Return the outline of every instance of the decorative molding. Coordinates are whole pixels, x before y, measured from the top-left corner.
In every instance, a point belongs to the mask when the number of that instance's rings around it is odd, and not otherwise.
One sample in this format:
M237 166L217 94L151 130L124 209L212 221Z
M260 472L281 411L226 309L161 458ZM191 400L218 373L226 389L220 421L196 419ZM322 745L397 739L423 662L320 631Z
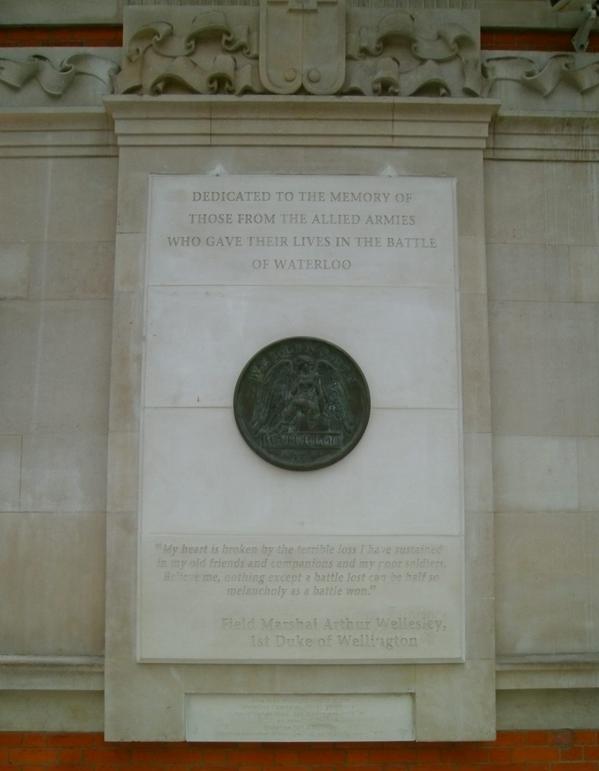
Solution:
M491 127L487 147L484 156L486 160L548 161L595 162L599 161L599 116L582 112L563 115L549 112L532 112L524 113L519 110L513 112L502 111L496 118Z
M185 93L210 94L288 94L387 96L480 96L482 89L480 62L478 14L465 11L424 12L416 16L404 10L371 9L366 11L345 8L344 0L263 0L260 8L237 7L197 12L193 7L165 7L163 18L139 24L142 15L137 8L133 20L138 22L129 38L122 70L116 79L116 93L148 95Z
M505 53L503 54L488 54L483 58L482 69L485 85L484 93L488 96L493 95L495 86L501 81L510 81L546 98L551 97L559 86L564 86L575 91L579 94L585 94L599 87L599 55L575 54L528 54L516 55ZM597 101L599 105L599 89Z
M546 109L544 105L554 99L559 109L589 110L599 107L599 56L593 54L487 53L481 58L479 42L480 24L477 12L462 10L422 10L416 13L401 9L345 7L344 0L261 0L260 8L248 6L229 6L211 10L206 7L163 6L161 20L155 20L156 8L145 9L139 6L128 7L130 33L122 72L116 77L116 93L147 95L191 93L206 95L280 94L361 96L498 97L509 106L518 92L518 106Z
M347 41L348 76L343 87L343 93L402 96L422 95L435 96L480 96L482 88L478 36L478 27L469 15L459 14L460 21L471 21L468 26L453 20L445 21L441 15L438 25L428 15L421 21L406 11L395 11L381 16L375 24L367 14L357 14Z
M575 689L589 689L599 687L599 654L576 654L534 655L514 657L498 657L496 665L496 690Z
M117 156L117 147L112 122L103 107L76 108L62 105L50 108L44 107L0 109L0 157L32 157Z
M102 691L104 678L104 657L88 656L71 657L67 656L14 656L2 655L0 659L0 690L28 691L33 690L56 691Z
M487 143L489 124L500 105L494 100L450 99L414 97L406 98L346 97L256 96L251 99L240 99L234 96L222 96L217 99L207 96L166 95L158 99L153 97L115 96L106 98L105 103L115 122L115 133L120 146L166 146L179 147L202 146L299 146L427 148L483 150Z
M104 86L104 93L108 94L113 92L112 79L119 68L113 61L85 52L81 52L73 54L57 63L40 54L33 54L21 61L0 57L0 83L15 90L21 90L29 81L35 81L41 90L51 97L61 97L77 77L84 76L89 76L100 81Z
M494 98L500 100L504 110L575 112L596 112L599 108L599 55L581 53L507 52L480 52L478 12L465 10L422 10L415 13L400 9L346 7L345 0L261 0L261 6L131 6L126 9L126 45L121 72L113 59L85 51L62 50L65 55L60 61L51 58L52 49L39 49L20 59L12 48L0 60L0 103L12 107L99 105L104 97L113 94L144 96L176 95L235 96L271 94L293 96ZM103 49L116 59L118 49Z

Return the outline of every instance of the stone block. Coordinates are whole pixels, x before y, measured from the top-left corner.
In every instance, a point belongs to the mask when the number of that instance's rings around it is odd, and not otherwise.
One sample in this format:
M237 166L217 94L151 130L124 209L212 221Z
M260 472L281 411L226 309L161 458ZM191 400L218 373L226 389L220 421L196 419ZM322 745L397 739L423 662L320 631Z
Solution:
M596 302L599 298L599 271L596 248L570 245L489 243L487 249L489 268L489 295L492 300L532 301L541 302Z
M464 464L465 508L470 511L493 512L492 439L491 434L482 434L464 433Z
M0 370L0 402L3 407L0 413L0 433L17 434L30 430L34 404L36 373L35 363L38 345L39 309L34 308L31 303L15 300L0 303L0 349L2 353L2 366Z
M35 690L33 691L3 691L0 697L0 728L4 731L78 732L101 732L103 728L103 693L99 691L80 692L44 691Z
M113 331L111 362L111 383L110 387L109 420L111 430L134 432L139 429L139 398L141 379L142 347L141 333L142 323L142 300L141 291L135 292L118 292L114 298Z
M579 438L577 442L578 475L579 489L579 506L582 511L590 511L594 512L599 511L599 438Z
M3 433L22 433L36 431L105 430L107 426L111 314L111 302L107 300L28 302L16 301L2 304L0 332L5 365L0 375L0 396L5 406L0 421L0 428Z
M117 160L113 158L89 157L54 159L51 164L50 189L51 196L48 203L46 239L57 242L108 241L114 238L115 231L116 209Z
M29 262L30 262L28 245L22 242L14 243L1 242L0 247L0 299L27 298L29 286Z
M23 435L21 510L25 511L42 512L84 512L104 511L106 502L106 435L82 432L39 433Z
M22 439L20 435L0 435L0 511L18 511L20 503L21 463L21 451Z
M74 300L43 303L32 303L30 312L37 315L38 337L35 365L36 399L33 404L31 427L33 431L92 431L101 432L107 430L110 349L112 305L110 300Z
M467 510L465 514L465 537L466 605L468 612L466 619L466 659L494 659L495 649L494 635L489 632L494 628L495 598L495 576L493 568L485 556L494 549L494 540L493 516L491 512Z
M111 512L125 512L135 510L137 506L138 488L138 451L139 435L135 433L129 433L114 431L109 434L108 459L108 478L107 487L108 491L107 510Z
M519 161L488 161L485 166L485 196L487 241L505 243L587 246L595 246L597 242L596 213L597 209L593 164Z
M493 426L498 433L535 435L590 436L599 435L599 350L596 343L599 320L599 305L586 303L495 302L490 305L490 329L491 367L493 387Z
M547 730L560 730L566 725L572 729L588 729L595 730L599 719L599 693L595 688L564 689L501 690L497 694L497 727L499 731Z
M460 300L461 326L462 394L465 432L486 433L491 430L491 408L490 393L488 313L486 295L462 293Z
M591 565L597 537L596 515L544 512L540 513L501 513L496 515L496 586L497 652L504 656L515 655L591 653L597 646L596 625L592 610L596 597L597 574L593 575Z
M24 513L0 514L0 581L10 599L3 607L0 629L0 649L3 654L59 656L103 655L104 575L104 513L74 513L70 514Z
M84 240L80 242L58 242L36 243L31 245L31 280L30 295L31 299L51 300L74 299L108 298L112 297L113 279L114 245L113 241L103 241L97 242Z
M485 294L487 290L487 264L484 237L471 235L464 235L459 238L458 245L460 288L462 292Z
M597 260L597 248L594 246L589 247L573 245L569 247L568 252L573 287L572 292L575 300L581 302L591 302L595 303L599 302L599 260Z
M47 236L47 211L50 183L51 161L41 158L1 158L0 163L0 173L3 179L11 180L11 184L2 185L0 192L0 230L3 242L13 243L44 240Z
M143 277L145 253L145 235L138 233L118 233L116 239L116 253L118 257L115 265L114 288L115 292L133 292L143 283Z
M577 451L576 440L571 438L516 436L494 436L493 445L494 457L495 511L514 512L577 511L579 503Z

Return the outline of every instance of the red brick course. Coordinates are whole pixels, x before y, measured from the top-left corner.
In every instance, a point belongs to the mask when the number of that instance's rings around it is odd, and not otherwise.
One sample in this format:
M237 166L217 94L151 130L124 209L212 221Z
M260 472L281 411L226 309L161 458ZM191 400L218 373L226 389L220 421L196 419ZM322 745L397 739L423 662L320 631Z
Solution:
M0 771L599 771L599 731L524 731L500 732L495 742L433 743L401 743L261 744L113 743L105 742L101 734L0 733Z
M17 25L0 27L0 47L44 47L67 46L102 47L107 46L121 47L123 43L123 30L121 25L97 24L72 24L63 26L41 25ZM571 38L576 29L568 31L562 30L482 29L481 34L481 50L511 50L573 52ZM591 32L587 52L599 52L599 33Z

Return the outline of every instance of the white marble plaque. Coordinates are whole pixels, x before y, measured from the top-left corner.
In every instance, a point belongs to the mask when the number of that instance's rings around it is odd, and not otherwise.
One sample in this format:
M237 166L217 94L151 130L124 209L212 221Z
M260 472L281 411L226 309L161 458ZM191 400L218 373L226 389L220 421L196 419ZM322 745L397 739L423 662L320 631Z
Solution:
M461 661L464 651L462 424L455 232L454 180L445 178L329 176L252 176L154 176L151 183L146 276L140 496L141 500L138 656L142 661L287 662ZM272 466L251 451L237 430L232 413L233 390L241 369L260 347L287 336L321 337L345 349L363 370L371 391L372 415L364 436L352 452L333 466L311 472L293 472Z
M461 487L455 457L461 431L455 410L373 409L365 435L347 458L327 468L306 474L283 470L261 460L240 438L231 409L151 409L145 415L143 473L144 525L148 533L210 533L233 532L264 533L333 533L382 535L396 532L425 535L459 535L461 528Z
M206 661L243 661L348 662L461 659L462 643L462 555L460 538L285 536L212 536L149 536L143 539L141 608L142 626L140 656L143 661L161 661L166 650L178 661L194 661L199 655Z
M308 695L282 694L248 695L200 694L187 694L185 703L186 741L268 741L291 742L338 741L412 741L415 737L412 694L312 694Z
M149 280L152 285L276 285L439 286L454 287L454 183L450 178L281 175L273 176L254 175L210 177L152 176L149 224L150 251Z

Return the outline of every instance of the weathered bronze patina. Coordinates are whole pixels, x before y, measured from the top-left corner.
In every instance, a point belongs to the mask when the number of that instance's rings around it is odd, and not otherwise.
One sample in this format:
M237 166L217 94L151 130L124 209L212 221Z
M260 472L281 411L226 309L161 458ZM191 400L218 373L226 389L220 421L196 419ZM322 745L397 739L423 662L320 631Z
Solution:
M246 442L261 457L274 465L293 470L314 470L334 463L349 453L359 441L367 425L370 413L370 399L368 386L361 370L349 355L333 344L317 338L293 337L274 342L255 354L241 372L234 392L234 414L239 429Z

